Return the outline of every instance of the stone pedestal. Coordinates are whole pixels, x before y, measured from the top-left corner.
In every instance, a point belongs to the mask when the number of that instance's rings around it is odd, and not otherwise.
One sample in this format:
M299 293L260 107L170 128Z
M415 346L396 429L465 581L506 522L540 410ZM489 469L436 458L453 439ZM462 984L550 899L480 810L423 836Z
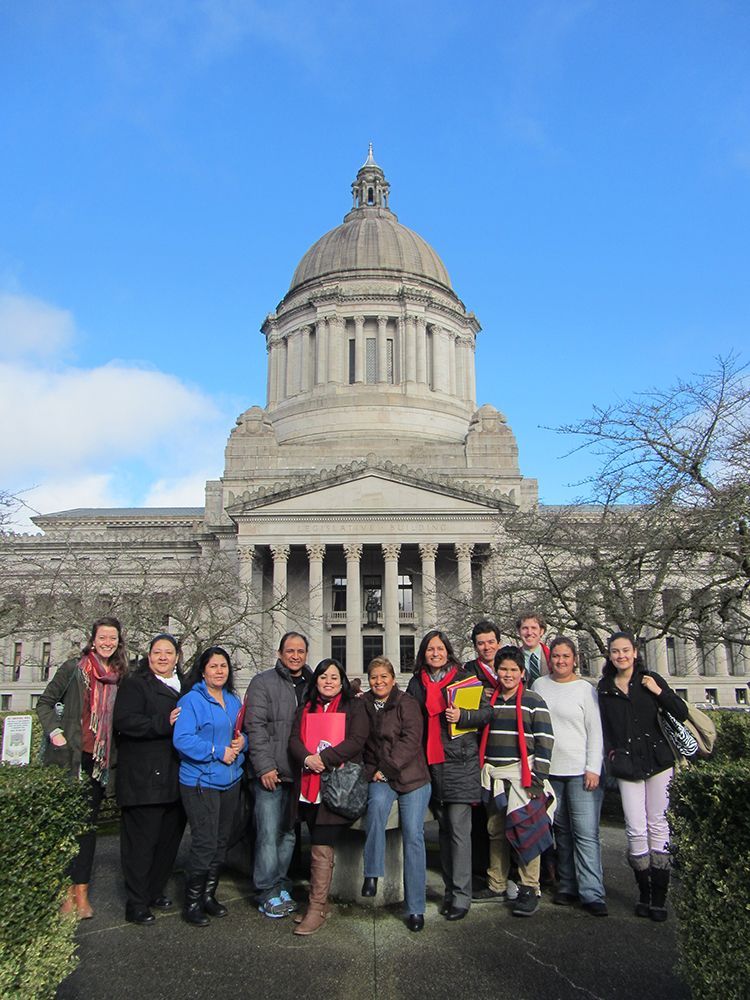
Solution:
M365 837L364 818L358 820L343 833L335 848L335 863L331 893L333 898L342 902L356 903L363 906L379 906L397 903L403 900L403 861L402 840L399 822L398 801L392 805L386 828L385 876L379 878L377 895L373 898L362 898L361 891L363 876L363 858Z

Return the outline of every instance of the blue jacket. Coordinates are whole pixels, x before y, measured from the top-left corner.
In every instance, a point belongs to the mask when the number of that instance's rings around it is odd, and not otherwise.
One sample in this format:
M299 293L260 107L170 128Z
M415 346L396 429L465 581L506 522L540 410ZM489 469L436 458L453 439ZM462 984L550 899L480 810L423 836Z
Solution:
M179 783L193 787L199 786L220 789L229 788L240 779L245 755L244 748L232 765L226 765L223 760L224 753L231 742L235 722L242 703L236 696L224 691L225 709L209 693L203 679L178 701L178 707L182 709L174 727L173 741L180 758Z

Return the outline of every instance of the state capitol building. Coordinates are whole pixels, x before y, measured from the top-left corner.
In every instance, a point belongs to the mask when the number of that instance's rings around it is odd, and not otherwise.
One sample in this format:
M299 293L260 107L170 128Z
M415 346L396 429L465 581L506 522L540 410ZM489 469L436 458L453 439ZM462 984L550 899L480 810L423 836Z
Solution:
M74 551L79 564L116 552L143 553L166 574L219 552L228 557L241 587L255 599L249 617L257 638L257 657L237 659L246 671L271 665L280 634L293 627L310 636L310 664L330 655L343 661L350 676L359 675L372 657L384 652L401 671L410 671L420 638L429 627L445 625L443 601L455 594L491 617L493 608L481 606L485 574L495 572L492 541L505 514L537 505L537 483L519 472L517 441L504 416L491 405L476 406L475 356L480 323L458 297L439 255L418 235L401 224L391 208L389 185L371 150L352 185L352 207L341 223L315 242L296 267L288 291L262 325L267 355L267 404L243 411L228 437L222 478L206 483L204 508L76 509L35 517L42 536L19 536L10 545L16 568L30 561L53 574ZM49 675L81 643L81 632L9 637L0 640L2 709L24 709L34 704ZM673 679L677 691L695 701L739 702L746 683L720 660L714 676L670 668L668 638L654 668L686 675ZM465 636L453 636L459 650Z

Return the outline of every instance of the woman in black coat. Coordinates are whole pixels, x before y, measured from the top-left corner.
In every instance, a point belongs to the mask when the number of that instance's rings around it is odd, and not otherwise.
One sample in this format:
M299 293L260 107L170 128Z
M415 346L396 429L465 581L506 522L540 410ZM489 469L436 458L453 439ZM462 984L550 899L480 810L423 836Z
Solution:
M321 797L321 775L347 762L362 763L363 751L369 732L368 716L362 701L353 696L346 673L338 661L328 658L318 663L309 684L304 701L295 717L289 743L289 756L295 768L296 800L300 816L309 826L311 846L311 868L309 902L306 913L295 926L294 933L303 936L315 933L324 925L331 912L328 900L334 865L334 847L341 833L352 821L328 809Z
M477 732L470 732L451 740L444 712L447 707L445 690L448 685L472 676L460 668L448 637L440 630L431 630L422 639L415 662L414 675L407 686L407 693L417 699L422 708L425 722L425 748L432 784L431 809L438 822L441 864L445 888L444 899L440 911L448 920L459 920L465 917L471 904L472 878L472 857L471 838L472 804L481 801L481 787Z
M673 774L674 754L661 730L658 714L665 710L681 722L687 718L688 706L659 675L647 671L638 656L634 636L627 632L616 632L608 639L608 655L597 690L609 773L618 779L628 843L628 860L634 872L640 895L635 909L636 915L662 921L667 918L666 899L670 878L669 829L666 815L669 803L669 784Z
M179 646L173 635L160 634L151 641L147 657L136 672L126 677L121 684L114 712L114 720L118 749L118 778L116 797L122 811L121 826L121 860L127 895L125 919L136 924L152 924L155 918L150 908L169 909L173 904L165 894L165 887L177 854L185 825L185 816L179 793L179 759L172 743L173 726L181 710L177 706L182 686L178 670Z

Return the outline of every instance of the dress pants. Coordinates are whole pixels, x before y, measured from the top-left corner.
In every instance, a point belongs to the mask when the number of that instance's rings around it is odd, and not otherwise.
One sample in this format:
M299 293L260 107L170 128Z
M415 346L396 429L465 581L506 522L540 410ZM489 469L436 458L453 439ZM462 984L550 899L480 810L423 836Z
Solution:
M155 899L162 896L179 848L186 822L185 814L181 800L172 803L122 807L121 815L120 836L121 860L128 902L136 906L146 907Z

